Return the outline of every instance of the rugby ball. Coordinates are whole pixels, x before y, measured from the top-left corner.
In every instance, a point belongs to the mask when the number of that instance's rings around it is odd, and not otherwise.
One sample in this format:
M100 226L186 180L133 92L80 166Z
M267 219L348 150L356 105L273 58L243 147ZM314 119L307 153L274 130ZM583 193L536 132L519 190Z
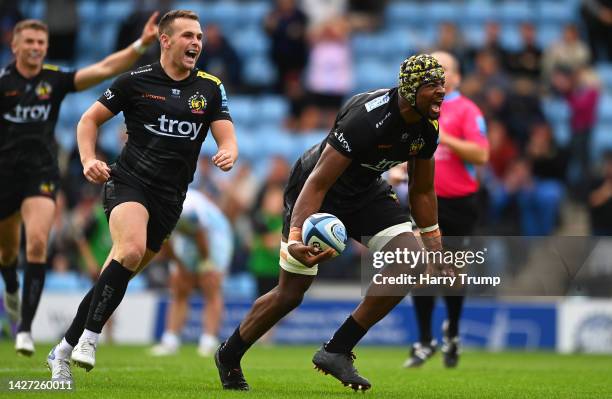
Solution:
M317 213L308 217L304 222L302 229L302 239L305 244L316 248L322 251L332 248L336 251L336 255L342 253L346 246L347 240L346 228L340 220L332 214L326 213Z

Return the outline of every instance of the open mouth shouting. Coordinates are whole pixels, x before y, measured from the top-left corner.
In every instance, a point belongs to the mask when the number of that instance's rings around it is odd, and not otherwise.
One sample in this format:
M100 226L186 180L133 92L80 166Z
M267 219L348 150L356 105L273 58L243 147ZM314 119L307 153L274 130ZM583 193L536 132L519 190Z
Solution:
M188 64L191 65L195 65L196 60L199 54L198 50L196 49L189 49L185 51L185 58Z
M439 117L442 103L443 101L443 97L441 98L437 98L433 100L432 101L430 107L430 115L435 118Z

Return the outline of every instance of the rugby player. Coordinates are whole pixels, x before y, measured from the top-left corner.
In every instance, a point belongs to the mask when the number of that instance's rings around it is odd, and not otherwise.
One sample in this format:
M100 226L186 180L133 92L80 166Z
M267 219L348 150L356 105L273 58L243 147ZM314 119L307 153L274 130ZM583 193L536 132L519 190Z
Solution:
M11 47L16 60L0 71L0 199L0 270L5 283L4 303L11 320L19 323L15 344L16 352L30 357L35 351L31 333L31 327L43 289L47 264L47 244L55 212L55 198L59 182L59 172L54 131L62 101L67 93L86 89L127 70L156 38L157 30L154 13L145 25L140 38L130 46L107 57L99 62L75 71L68 70L43 63L48 47L48 28L42 21L30 19L15 24ZM20 229L22 222L25 226L26 248L21 304L19 298L16 270L20 237Z
M477 196L479 185L475 175L474 165L487 163L489 155L485 120L477 105L462 95L458 90L461 80L458 62L455 57L445 51L431 53L444 68L446 94L439 121L440 129L440 144L435 154L436 171L434 185L438 200L438 211L440 228L445 237L454 236L466 237L473 234L478 215ZM413 290L413 301L419 329L420 340L413 345L410 356L404 363L404 367L419 367L436 352L436 343L432 335L431 323L436 297L420 294ZM459 357L459 322L464 300L460 290L451 295L444 296L448 318L444 323L442 350L445 367L456 367ZM463 238L461 241L465 245L469 244Z
M201 289L204 300L204 308L202 312L202 333L200 337L197 352L204 357L211 357L220 343L217 338L224 309L222 290L223 277L229 267L233 253L233 234L230 222L218 207L202 193L194 189L188 189L180 219L171 238L165 245L171 259L171 276L170 280L171 300L166 313L166 328L159 343L150 350L154 356L176 355L180 346L180 334L187 318L189 306L189 296L196 285Z
M92 183L104 184L103 201L113 243L106 265L94 287L86 294L79 306L75 318L60 343L50 351L47 362L54 379L72 379L69 358L78 366L90 370L94 367L97 342L103 326L122 300L131 277L144 268L160 249L162 242L170 235L180 216L188 185L192 181L201 147L210 127L219 151L212 157L213 164L223 171L229 171L237 160L238 151L234 129L227 105L225 89L218 78L194 67L201 51L203 35L197 14L186 10L173 10L163 15L158 26L161 49L160 61L121 75L82 116L77 128L77 140L85 177ZM122 111L127 128L128 139L116 163L109 166L94 156L98 127Z
M241 358L254 342L300 303L317 273L317 264L333 256L333 249L318 253L302 243L301 228L305 219L316 212L326 212L336 215L345 225L349 236L358 241L365 236L372 237L367 244L374 251L401 248L418 249L419 245L413 234L409 215L399 204L397 197L381 174L394 166L412 160L414 177L410 195L412 214L421 231L425 245L434 250L441 249L441 238L437 223L437 203L433 185L434 167L433 155L438 143L438 119L444 95L444 71L435 58L421 53L406 59L400 66L399 87L355 95L341 110L330 133L323 142L306 151L293 167L285 193L283 236L281 244L279 283L273 290L256 300L251 310L229 339L218 348L215 359L223 389L249 390L240 365ZM402 296L378 296L368 295L328 342L313 356L315 367L334 376L345 385L362 390L370 389L370 382L359 375L354 367L352 349L373 325L381 319L401 300Z

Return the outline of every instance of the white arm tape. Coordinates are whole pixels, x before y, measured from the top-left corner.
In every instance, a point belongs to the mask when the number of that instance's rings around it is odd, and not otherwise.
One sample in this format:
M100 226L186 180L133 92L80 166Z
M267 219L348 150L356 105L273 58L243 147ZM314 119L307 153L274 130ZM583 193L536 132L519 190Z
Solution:
M438 229L439 229L439 225L437 224L427 227L421 228L419 228L421 233L427 233L432 232Z

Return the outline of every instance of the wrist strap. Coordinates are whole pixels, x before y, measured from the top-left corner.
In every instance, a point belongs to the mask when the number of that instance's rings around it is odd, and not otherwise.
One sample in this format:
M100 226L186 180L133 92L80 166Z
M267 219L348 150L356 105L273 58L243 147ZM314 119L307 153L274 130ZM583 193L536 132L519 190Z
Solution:
M145 53L148 47L148 45L143 44L143 42L141 38L138 38L132 45L133 49L139 54L141 55Z
M439 229L439 226L437 222L436 224L428 227L420 228L419 228L421 233L429 233Z

